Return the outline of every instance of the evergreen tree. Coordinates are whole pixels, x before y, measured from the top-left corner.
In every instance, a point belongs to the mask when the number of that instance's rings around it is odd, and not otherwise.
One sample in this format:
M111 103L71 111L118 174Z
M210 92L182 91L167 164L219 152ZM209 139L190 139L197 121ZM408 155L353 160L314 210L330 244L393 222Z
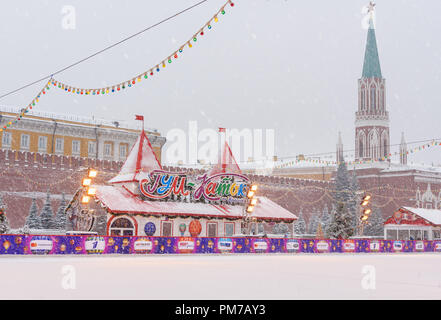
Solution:
M351 176L350 189L350 198L347 205L350 212L352 216L353 222L352 226L353 224L354 233L357 228L359 221L360 213L360 209L359 204L360 200L358 195L359 189L358 180L354 169Z
M33 198L32 201L29 211L29 214L26 219L25 226L26 226L30 229L41 229L41 225L40 220L38 214L38 209L35 198Z
M315 234L319 223L319 218L317 214L315 213L313 213L310 218L309 220L308 231L309 234Z
M8 220L6 216L6 209L7 207L2 198L0 194L0 234L3 234L8 232L9 230L9 224Z
M353 235L352 220L351 215L343 202L339 202L335 213L333 216L332 221L327 231L329 237L339 239L346 239Z
M298 218L294 224L294 233L297 235L302 235L306 233L306 225L305 220L304 220L302 211L300 209L300 212L298 216Z
M339 164L335 180L334 202L337 209L333 220L332 231L330 231L330 235L334 237L338 237L342 235L349 237L353 235L355 231L354 225L358 216L357 211L357 200L356 189L358 189L358 183L356 184L355 178L350 179L345 162L344 161Z
M42 229L54 229L56 228L55 224L53 211L51 206L50 197L49 191L48 190L46 201L43 207L42 211L40 215L40 220Z
M65 211L67 204L66 202L64 192L62 195L62 198L58 208L57 213L55 217L54 224L55 229L62 230L66 230L66 215L64 211Z
M384 234L384 221L381 210L380 208L374 208L363 231L363 234L367 236L383 236Z
M325 205L322 211L322 214L320 218L320 222L322 230L325 232L329 225L330 224L331 216L329 213L328 207Z

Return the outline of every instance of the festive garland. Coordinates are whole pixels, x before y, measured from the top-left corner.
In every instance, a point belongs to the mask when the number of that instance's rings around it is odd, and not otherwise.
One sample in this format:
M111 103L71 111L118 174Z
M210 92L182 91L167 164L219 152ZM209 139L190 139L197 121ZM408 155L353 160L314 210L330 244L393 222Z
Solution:
M315 159L304 159L300 160L294 160L275 166L276 169L280 169L304 162L319 164L334 165L340 165L343 161L338 162L336 161L331 161ZM395 153L390 153L386 156L376 159L365 160L351 161L345 161L346 165L361 164L372 163L377 162L384 161L391 158L393 156L400 155L401 157L404 153L398 152L393 152ZM414 153L425 150L433 146L441 146L441 142L437 141L433 141L430 143L426 143L417 147L413 148L405 153L406 154L406 155Z
M205 35L205 29L210 30L212 29L212 22L218 22L219 20L218 16L226 14L225 7L229 4L232 8L235 4L230 0L228 0L209 21L204 24L190 39L185 42L176 50L161 61L142 73L128 80L110 86L99 88L79 88L62 82L55 79L51 81L52 85L66 92L83 95L102 95L110 93L117 93L123 91L124 89L133 87L136 83L153 76L156 72L157 75L161 70L160 65L162 69L166 68L167 63L170 64L180 56L184 52L185 47L192 48L193 44L197 42L198 38Z
M232 7L234 6L233 0L228 0L208 22L203 25L192 37L167 57L153 67L131 79L105 88L77 88L59 81L51 77L48 82L39 92L29 105L20 111L18 115L12 120L5 124L0 130L0 132L5 131L11 126L16 123L38 103L42 94L44 95L49 90L51 84L56 87L67 92L84 95L97 95L118 92L128 87L131 87L142 80L152 76L160 71L160 65L165 69L167 61L170 64L174 60L178 59L178 56L185 50L183 49L187 46L192 49L193 43L197 42L199 36L204 36L204 29L212 30L212 24L213 20L215 23L219 21L219 15L223 15L226 13L225 8L228 4Z
M0 127L0 132L5 131L11 126L21 120L24 115L29 112L30 109L34 109L32 108L38 103L41 96L42 95L46 94L47 91L50 90L50 86L52 79L52 77L48 82L39 92L26 107L22 109L14 119L8 122L1 128Z

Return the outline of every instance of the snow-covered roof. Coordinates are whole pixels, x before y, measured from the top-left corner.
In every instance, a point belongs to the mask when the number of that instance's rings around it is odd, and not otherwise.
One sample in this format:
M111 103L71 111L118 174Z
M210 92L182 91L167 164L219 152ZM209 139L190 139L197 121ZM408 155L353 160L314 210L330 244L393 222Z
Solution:
M413 213L428 221L433 224L437 225L441 225L441 210L435 209L416 208L412 207L403 207L404 209Z
M119 183L126 182L139 181L147 177L149 172L154 170L158 170L162 169L161 165L157 159L149 140L144 131L142 131L140 135L131 150L118 175L110 180L109 183Z
M220 205L200 203L192 203L172 201L169 202L144 200L122 187L100 185L102 186L96 186L97 190L96 197L107 209L111 213L120 214L124 213L131 214L170 215L177 216L194 216L220 218L241 219L243 216L243 207L239 205ZM298 218L295 215L267 198L263 197L258 197L258 202L252 216L262 220L276 220L292 222Z

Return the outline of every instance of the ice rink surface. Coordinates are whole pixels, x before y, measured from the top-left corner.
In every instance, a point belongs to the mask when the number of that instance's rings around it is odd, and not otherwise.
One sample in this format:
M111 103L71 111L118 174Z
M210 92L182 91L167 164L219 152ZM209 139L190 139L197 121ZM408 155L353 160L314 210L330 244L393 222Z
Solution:
M259 255L212 255L90 256L0 256L1 283L0 299L216 299L382 299L441 299L441 254L435 253L403 254L337 254Z

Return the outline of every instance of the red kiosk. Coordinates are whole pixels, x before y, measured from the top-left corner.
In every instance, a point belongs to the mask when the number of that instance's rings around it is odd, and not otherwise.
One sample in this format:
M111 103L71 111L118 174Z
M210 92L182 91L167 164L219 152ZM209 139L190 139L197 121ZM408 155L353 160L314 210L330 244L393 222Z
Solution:
M184 172L165 172L154 153L146 134L142 131L139 137L129 154L118 175L111 179L108 185L97 185L95 198L107 215L107 235L155 236L210 237L222 237L243 234L246 200L246 193L251 182L241 171L235 160L227 143L225 144L220 163L208 172L198 176L191 175ZM253 223L287 223L291 231L293 222L297 219L295 215L265 197L257 196L257 203L253 212L248 215Z

